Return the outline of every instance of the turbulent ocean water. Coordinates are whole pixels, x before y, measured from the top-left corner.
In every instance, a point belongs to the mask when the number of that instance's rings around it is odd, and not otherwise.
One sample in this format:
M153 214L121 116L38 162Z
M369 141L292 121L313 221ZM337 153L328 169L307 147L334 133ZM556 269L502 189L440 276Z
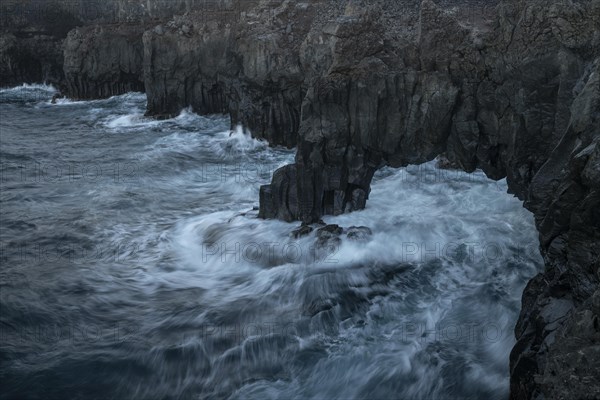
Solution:
M0 90L1 177L0 376L2 398L151 399L215 399L506 399L509 393L508 363L523 287L542 267L532 215L506 191L506 183L488 180L481 171L471 174L436 169L434 163L377 171L366 210L324 219L327 224L369 227L373 233L359 240L342 235L340 243L315 249L316 232L296 240L288 234L299 225L257 219L258 187L269 182L273 170L293 161L294 153L253 139L242 128L230 132L228 119L222 116L200 117L188 109L172 120L156 121L144 117L145 95L132 93L104 100L50 104L54 89L40 84Z

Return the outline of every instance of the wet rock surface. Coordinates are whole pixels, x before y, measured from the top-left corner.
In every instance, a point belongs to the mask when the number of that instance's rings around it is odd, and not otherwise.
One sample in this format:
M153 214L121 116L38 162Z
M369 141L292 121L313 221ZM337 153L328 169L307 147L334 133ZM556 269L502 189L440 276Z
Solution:
M307 237L314 242L309 246L311 253L310 261L326 261L331 258L340 251L340 248L344 241L367 243L372 239L373 232L369 227L363 226L351 226L347 228L342 227L336 224L326 224L322 221L318 221L317 223L301 225L290 233L290 237L297 240Z
M341 244L341 240L340 235L344 232L343 228L342 228L337 225L333 224L331 225L327 225L317 230L317 240L315 246L316 249L332 248L336 248Z
M354 241L365 242L369 240L372 235L372 231L370 228L363 226L351 226L346 230L346 234L349 239Z
M290 236L296 239L297 239L301 237L306 236L312 232L315 229L308 225L302 225L302 226L298 228L291 232Z

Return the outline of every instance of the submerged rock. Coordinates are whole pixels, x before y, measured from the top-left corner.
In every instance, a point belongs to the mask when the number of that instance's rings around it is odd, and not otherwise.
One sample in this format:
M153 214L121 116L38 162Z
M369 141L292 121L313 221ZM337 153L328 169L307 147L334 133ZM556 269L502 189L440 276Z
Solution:
M303 225L298 228L293 231L292 231L291 235L292 237L297 239L301 237L305 236L309 234L313 231L312 227L308 225Z
M370 228L363 226L351 226L346 230L346 234L349 239L355 241L364 242L369 240L372 235L372 231Z
M318 229L317 232L317 237L321 238L322 237L329 237L338 236L342 234L343 232L343 228L338 225L334 224L330 224Z
M337 225L326 225L326 226L317 230L317 240L315 244L315 248L320 249L327 249L325 248L334 249L339 248L342 241L341 237L340 237L343 232L343 228L342 228Z
M51 104L56 104L59 99L63 99L66 97L60 93L55 93L52 98L51 100Z

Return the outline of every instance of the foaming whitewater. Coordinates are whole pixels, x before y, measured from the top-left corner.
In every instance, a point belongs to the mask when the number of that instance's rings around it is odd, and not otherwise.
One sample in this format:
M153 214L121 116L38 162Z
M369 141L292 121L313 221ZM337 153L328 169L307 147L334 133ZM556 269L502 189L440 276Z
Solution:
M16 86L16 87L0 89L0 104L7 103L32 103L50 101L52 97L58 91L52 85L42 84L23 84L20 86Z
M268 182L275 169L293 161L293 151L267 146L240 127L229 131L229 120L221 116L200 117L188 109L171 120L157 121L144 116L145 96L133 93L95 101L50 103L54 90L43 85L0 90L2 147L1 240L4 267L1 274L2 379L6 397L41 397L174 398L288 398L333 399L384 398L423 399L506 398L508 394L508 355L514 343L513 332L525 283L542 268L532 216L506 192L506 182L489 181L480 171L472 174L437 169L434 163L377 171L366 210L323 219L346 229L341 235L323 244L316 231L296 239L289 233L299 225L257 219L258 187ZM351 226L368 227L372 233L356 236L348 233Z

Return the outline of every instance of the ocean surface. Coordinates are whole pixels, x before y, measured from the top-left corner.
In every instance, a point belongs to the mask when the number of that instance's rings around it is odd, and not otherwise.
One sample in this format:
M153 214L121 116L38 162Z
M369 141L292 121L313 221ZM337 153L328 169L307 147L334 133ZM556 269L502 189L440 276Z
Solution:
M258 187L269 182L274 169L294 161L294 151L269 147L240 128L230 132L227 116L198 116L188 109L172 120L156 121L144 117L145 96L136 92L97 101L50 103L54 89L44 85L28 85L0 91L0 258L0 398L70 399L506 399L509 386L508 360L523 287L542 267L532 215L506 191L506 181L490 181L481 171L472 174L436 169L435 163L377 171L366 210L323 220L345 227L366 225L373 233L360 238L344 236L331 246L315 247L316 232L296 240L289 233L299 225L257 219Z

